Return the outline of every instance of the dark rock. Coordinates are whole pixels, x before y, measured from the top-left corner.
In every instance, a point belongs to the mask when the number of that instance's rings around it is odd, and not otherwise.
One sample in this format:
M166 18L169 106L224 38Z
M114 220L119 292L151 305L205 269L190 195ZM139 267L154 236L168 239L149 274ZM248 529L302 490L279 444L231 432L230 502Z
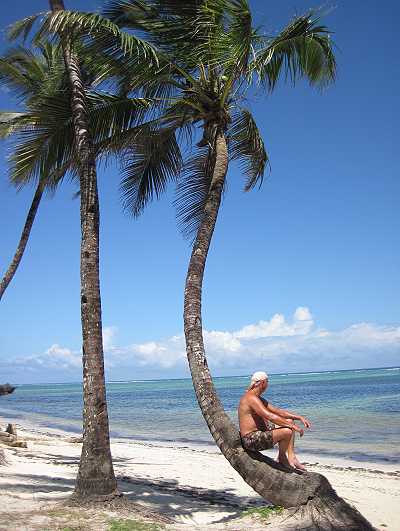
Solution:
M13 393L13 392L15 389L15 387L14 387L7 383L8 384L0 385L0 395L5 395Z

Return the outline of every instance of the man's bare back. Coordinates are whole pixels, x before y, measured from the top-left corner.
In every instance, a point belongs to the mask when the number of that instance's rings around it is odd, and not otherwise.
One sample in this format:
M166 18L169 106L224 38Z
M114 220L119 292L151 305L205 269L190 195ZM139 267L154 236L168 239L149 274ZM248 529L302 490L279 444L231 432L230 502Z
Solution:
M253 431L258 430L264 431L273 427L272 423L267 420L257 413L255 407L254 398L262 403L258 406L268 408L268 402L261 398L255 397L246 392L240 400L238 409L239 423L240 431L241 435L245 435Z
M278 461L286 466L290 466L305 470L304 466L298 461L294 451L294 432L298 432L302 437L304 430L295 424L293 420L300 420L307 429L311 427L311 423L304 417L274 406L260 396L268 388L268 376L262 372L258 372L253 375L250 386L241 398L239 403L238 410L240 432L244 448L248 450L260 450L272 448L274 444L279 443L279 450Z

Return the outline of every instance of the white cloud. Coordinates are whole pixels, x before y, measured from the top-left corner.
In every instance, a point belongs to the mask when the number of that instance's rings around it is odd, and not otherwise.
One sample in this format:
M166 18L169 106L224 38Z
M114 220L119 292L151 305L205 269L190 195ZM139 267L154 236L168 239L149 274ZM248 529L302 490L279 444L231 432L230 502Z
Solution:
M259 321L258 323L245 326L240 330L234 333L235 337L242 338L253 339L271 337L290 336L309 333L313 326L314 322L311 314L308 308L304 307L298 307L294 314L292 323L287 322L282 314L276 314L268 321Z
M72 370L81 369L82 363L82 356L80 351L74 351L68 348L59 345L55 343L50 346L43 354L15 358L10 365L15 365L18 369L19 374L24 370L45 372L46 370L51 369L58 371Z
M313 319L310 310L306 307L298 307L294 313L294 317L295 321L312 321Z
M174 336L164 344L153 341L141 344L132 345L130 349L130 359L134 364L137 360L141 366L153 366L168 369L180 364L184 360L185 354L183 337Z
M110 350L115 347L114 346L114 338L116 334L118 329L113 326L109 326L111 327L104 327L102 332L103 338L103 346L104 350Z
M297 308L291 319L287 320L282 314L275 314L268 320L263 320L232 331L204 330L204 339L209 365L224 374L237 371L248 372L261 368L272 372L314 370L393 365L398 363L400 351L400 327L367 323L358 323L336 331L318 328L309 309L302 306ZM138 374L157 375L181 375L187 368L184 335L176 335L161 341L154 340L122 347L117 345L117 327L105 327L103 333L106 367L111 378L115 373L120 378L128 379ZM81 352L54 344L42 354L13 360L17 365L26 367L28 371L67 370L77 373L81 370Z
M75 352L67 348L60 347L58 344L53 344L50 348L46 350L44 356L40 360L42 364L53 365L58 366L59 363L63 368L76 367L81 367L81 356L80 352Z
M209 332L204 329L204 339L206 346L212 350L222 350L226 352L236 352L240 350L241 346L240 340L238 338L234 333L217 331L213 331Z

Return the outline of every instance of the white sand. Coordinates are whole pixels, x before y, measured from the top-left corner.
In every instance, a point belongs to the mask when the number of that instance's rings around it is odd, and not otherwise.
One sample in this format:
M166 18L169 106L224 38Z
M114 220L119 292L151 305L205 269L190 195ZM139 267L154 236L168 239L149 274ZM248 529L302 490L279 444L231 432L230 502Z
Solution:
M215 447L186 446L163 443L147 443L118 439L112 441L112 451L120 489L131 499L157 512L171 517L175 523L170 529L224 529L241 515L242 511L252 506L265 505L264 501L241 479ZM12 515L49 506L68 497L73 489L81 448L80 444L68 442L71 435L58 430L42 429L17 425L19 436L28 440L28 449L3 447L10 464L0 469L0 529L14 529L13 527L2 527L5 514L12 519ZM302 455L303 461L310 463L309 470L322 473L327 477L340 496L358 508L379 530L400 531L400 466L379 463L368 463L320 458L317 465L315 457ZM249 529L249 523L244 528L235 522L235 529ZM0 417L0 426L4 427L7 421ZM24 529L37 529L28 525ZM19 524L15 529L23 529Z

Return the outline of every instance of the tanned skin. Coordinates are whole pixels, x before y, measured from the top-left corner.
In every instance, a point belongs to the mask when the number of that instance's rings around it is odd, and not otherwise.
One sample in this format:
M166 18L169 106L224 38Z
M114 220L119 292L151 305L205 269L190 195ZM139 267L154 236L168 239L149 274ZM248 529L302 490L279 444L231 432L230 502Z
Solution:
M268 387L268 380L262 380L252 385L244 394L240 400L238 409L240 432L242 436L257 430L265 431L265 422L269 421L279 427L272 430L273 442L279 444L279 450L277 461L285 466L296 468L302 470L306 470L304 466L298 460L295 454L294 448L295 432L299 433L301 438L305 431L294 423L295 419L299 421L303 424L305 429L309 429L311 425L310 421L302 416L276 407L262 398L261 395Z

